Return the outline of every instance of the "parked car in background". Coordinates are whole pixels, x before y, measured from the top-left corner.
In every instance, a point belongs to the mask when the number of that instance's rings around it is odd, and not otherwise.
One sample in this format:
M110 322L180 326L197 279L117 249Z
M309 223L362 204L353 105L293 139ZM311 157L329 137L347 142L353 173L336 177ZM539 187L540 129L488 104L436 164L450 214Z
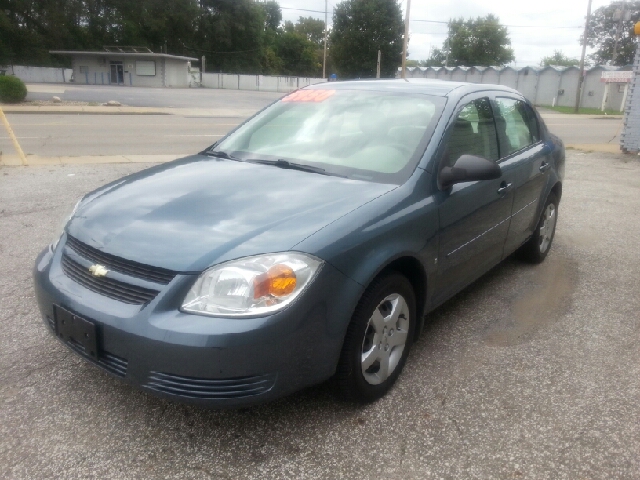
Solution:
M425 315L517 250L527 261L543 262L552 245L561 195L565 159L563 143L550 133L532 106L517 92L506 87L433 81L385 80L323 84L293 92L260 112L204 152L128 176L86 195L77 205L60 236L37 257L34 275L37 298L47 328L76 353L111 373L160 396L220 407L239 406L268 401L335 376L342 396L359 401L373 401L386 393L400 376L411 346L421 332Z

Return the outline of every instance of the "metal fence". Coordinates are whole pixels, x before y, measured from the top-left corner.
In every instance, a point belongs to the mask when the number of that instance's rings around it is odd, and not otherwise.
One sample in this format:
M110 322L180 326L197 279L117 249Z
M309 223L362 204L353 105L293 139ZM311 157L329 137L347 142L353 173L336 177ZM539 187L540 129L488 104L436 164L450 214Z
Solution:
M0 66L0 71L4 70L6 75L14 75L26 83L66 83L71 81L73 69L41 67L34 67L26 66L10 65L8 66Z
M452 81L504 85L516 89L533 103L540 106L553 106L574 107L580 74L578 67L550 67L542 68L528 67L517 69L510 67L412 67L407 69L407 78L431 78ZM625 94L626 83L615 83L607 90L602 79L602 72L617 70L617 68L602 66L597 66L586 70L581 102L582 107L620 111L624 109L623 102Z
M257 91L281 92L285 93L310 85L325 82L327 79L303 77L274 76L254 75L246 75L215 73L206 73L202 75L201 86L207 88Z
M629 86L629 92L626 103L623 132L621 135L621 147L623 151L636 152L640 152L640 46L638 46L636 51L635 60L633 66L633 76Z

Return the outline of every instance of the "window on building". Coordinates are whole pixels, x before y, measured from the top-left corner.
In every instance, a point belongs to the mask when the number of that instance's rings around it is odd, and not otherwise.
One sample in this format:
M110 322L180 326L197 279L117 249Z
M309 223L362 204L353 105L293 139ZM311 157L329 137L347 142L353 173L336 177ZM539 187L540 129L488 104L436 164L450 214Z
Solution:
M89 67L87 66L81 66L79 67L79 71L81 74L85 74L89 72Z
M141 76L156 76L156 65L155 61L147 61L138 60L136 63L136 75Z

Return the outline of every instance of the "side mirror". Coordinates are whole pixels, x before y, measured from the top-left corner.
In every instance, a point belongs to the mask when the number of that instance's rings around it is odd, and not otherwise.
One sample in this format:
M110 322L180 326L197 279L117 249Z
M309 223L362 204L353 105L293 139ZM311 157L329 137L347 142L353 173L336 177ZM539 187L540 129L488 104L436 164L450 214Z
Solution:
M499 166L494 162L479 156L469 155L462 155L455 163L453 167L443 167L440 173L439 178L440 185L445 189L455 184L464 182L496 179L500 178L502 174Z

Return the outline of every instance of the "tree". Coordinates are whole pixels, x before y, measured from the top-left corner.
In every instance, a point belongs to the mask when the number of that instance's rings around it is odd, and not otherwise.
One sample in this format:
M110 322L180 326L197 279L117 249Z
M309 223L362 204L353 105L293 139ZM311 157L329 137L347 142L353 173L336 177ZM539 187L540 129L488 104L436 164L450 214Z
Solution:
M508 64L515 59L507 28L501 25L498 17L490 14L485 17L470 18L466 21L462 18L450 20L448 37L445 41L442 49L434 49L428 63L439 63L441 67L446 62L447 66L500 66Z
M618 66L623 66L633 63L636 46L636 42L632 33L634 24L640 21L640 2L639 0L624 3L614 2L607 6L598 8L591 16L587 35L587 45L592 48L596 48L595 52L589 56L596 64L610 64ZM617 56L614 62L613 58L616 41L616 31L618 36Z
M288 75L313 76L317 75L318 67L322 66L317 64L316 45L304 36L294 31L286 31L279 35L277 42L276 54L282 60L281 73Z
M402 44L402 36L404 32L404 27L400 6L397 0L345 0L334 7L333 28L331 34L331 57L341 77L348 78L370 78L376 76L377 54L378 50L382 51L381 72L381 77L394 77L401 62Z
M270 30L276 31L279 27L282 20L282 14L280 6L277 2L272 0L265 3L261 5L265 12L265 29Z
M263 65L266 14L261 5L250 0L200 0L201 10L198 21L197 42L202 52L206 53L207 63L213 70L235 73L244 73L251 74L262 73Z
M101 50L103 46L128 45L147 47L153 51L198 57L206 55L208 69L233 73L307 75L319 76L322 69L322 51L319 39L324 30L324 22L310 18L301 18L297 25L287 21L283 28L281 10L277 1L258 2L253 0L0 0L4 6L0 8L0 65L13 63L37 66L70 66L70 58L49 55L49 50Z
M324 40L324 34L325 24L323 20L315 19L312 17L300 17L294 28L297 33L304 35L307 39L320 47L323 46Z
M581 63L579 59L571 58L563 54L562 50L555 50L553 56L544 57L541 59L540 66L544 67L553 66L568 67L573 66L577 66Z

